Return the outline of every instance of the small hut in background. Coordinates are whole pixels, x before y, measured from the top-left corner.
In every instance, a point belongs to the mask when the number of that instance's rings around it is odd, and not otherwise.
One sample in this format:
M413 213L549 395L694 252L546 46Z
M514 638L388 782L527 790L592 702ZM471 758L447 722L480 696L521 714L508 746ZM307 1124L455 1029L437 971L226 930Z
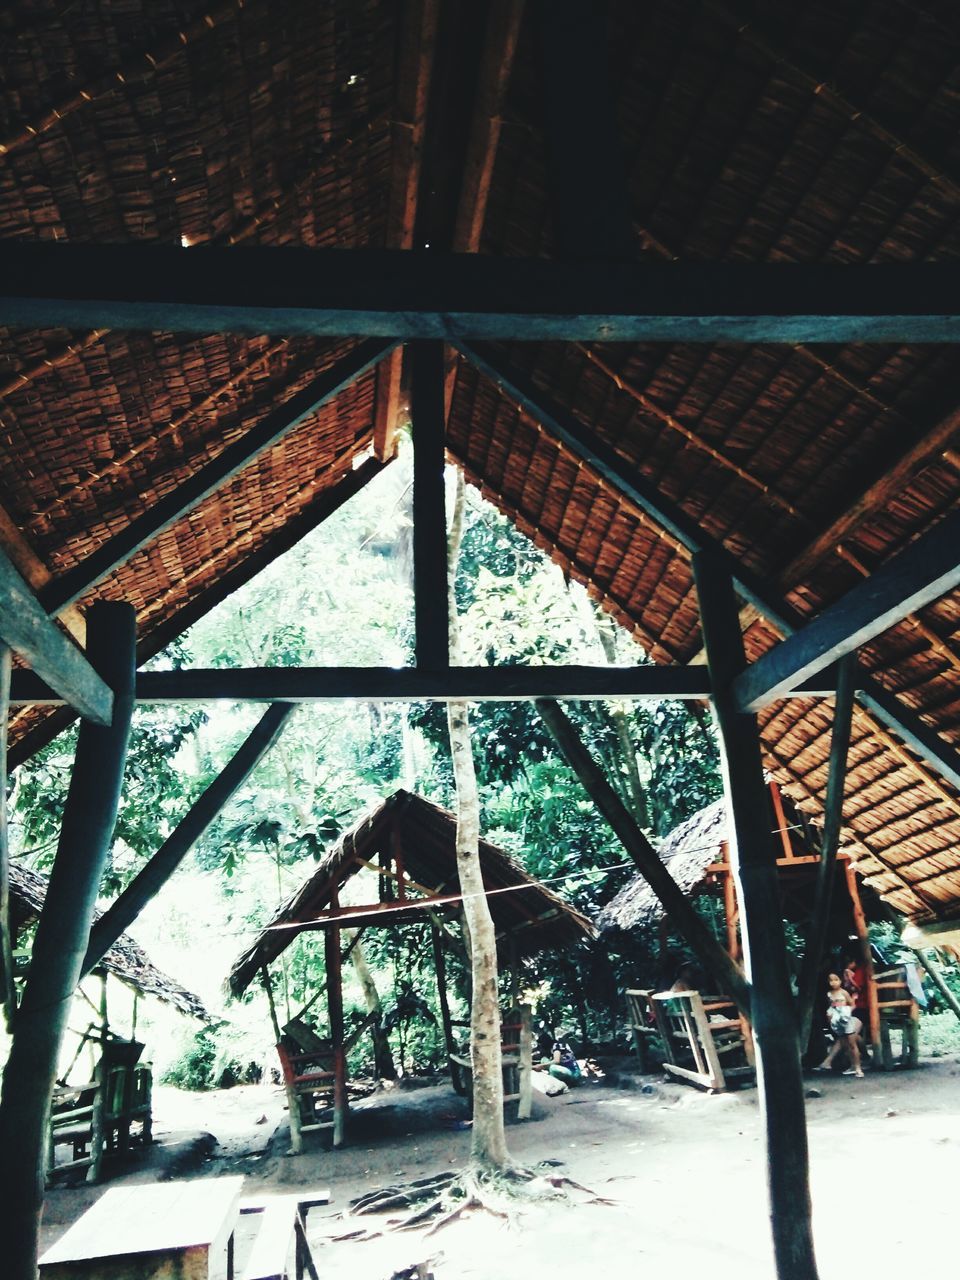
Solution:
M213 1020L200 999L158 969L130 936L123 933L104 956L91 976L100 977L99 1002L95 1005L81 988L76 998L89 1004L86 1029L75 1031L76 1048L67 1067L60 1076L52 1102L49 1133L48 1174L87 1168L89 1182L99 1181L105 1155L127 1151L135 1140L145 1147L152 1139L152 1071L150 1065L140 1060L146 1045L136 1038L138 1003L141 997L152 997L176 1009L180 1013L207 1023ZM48 882L41 874L13 861L9 869L11 931L15 953L22 969L28 966L29 956L19 948L24 930L38 919L46 897ZM132 992L128 1035L118 1034L110 1025L107 1000L107 977L115 978ZM70 1147L68 1161L57 1163L57 1147ZM90 1050L90 1070L82 1070L84 1049ZM83 1077L71 1083L73 1074Z
M857 956L866 977L866 1030L878 1061L891 1065L890 1029L901 1029L908 1035L908 1061L915 1062L918 1005L900 970L877 971L867 933L867 923L857 873L849 852L838 852L827 937L829 948ZM737 890L729 856L726 806L720 799L677 826L660 844L660 857L686 895L714 895L722 902L727 951L736 962L742 960ZM810 921L814 904L817 867L820 860L819 833L772 780L769 784L771 833L778 846L777 862L783 918L804 927ZM666 938L669 922L658 899L643 878L637 874L597 915L598 929L609 933L658 928L661 961L666 961Z
M300 1150L302 1131L332 1127L334 1146L342 1143L347 1110L344 1019L342 995L342 963L367 928L395 928L429 921L447 1057L455 1064L460 1055L447 992L446 953L451 947L462 948L460 890L456 852L456 819L449 811L409 791L398 790L367 814L333 846L309 878L282 907L233 966L228 987L238 997L259 973L267 992L290 1105L292 1149ZM534 878L501 848L481 839L479 852L483 879L504 965L510 969L513 1000L517 1001L520 957L552 949L567 948L596 935L589 920ZM324 937L329 1037L318 1037L297 1018L280 1027L268 967L301 932L322 930ZM357 930L345 951L340 948L342 928Z

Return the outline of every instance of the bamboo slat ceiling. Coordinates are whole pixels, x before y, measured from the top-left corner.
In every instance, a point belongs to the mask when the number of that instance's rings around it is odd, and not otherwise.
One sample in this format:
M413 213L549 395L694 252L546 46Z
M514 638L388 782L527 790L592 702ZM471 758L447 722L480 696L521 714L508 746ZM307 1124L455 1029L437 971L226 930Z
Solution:
M55 3L11 3L0 15L0 236L87 241L407 247L415 241L500 256L550 256L554 251L534 6L373 0L126 4L86 3L63 12ZM817 262L943 261L960 249L960 15L948 4L685 0L640 5L618 0L610 6L611 78L640 259ZM504 356L810 617L957 505L960 488L960 379L952 347L567 346L517 343ZM351 344L314 341L48 331L3 334L0 384L0 536L36 588L58 577ZM452 379L448 450L489 496L662 660L686 663L701 650L688 558L659 530L533 423L462 359ZM366 376L84 598L130 598L137 607L143 645L352 471L396 406L398 364ZM847 843L873 886L914 920L960 911L960 794L858 709L845 814ZM862 664L954 748L960 743L960 597L956 591L867 646ZM762 714L766 762L787 792L816 811L825 785L830 706L791 699ZM746 615L748 654L756 658L777 639L769 624ZM33 721L34 712L17 717L13 740Z

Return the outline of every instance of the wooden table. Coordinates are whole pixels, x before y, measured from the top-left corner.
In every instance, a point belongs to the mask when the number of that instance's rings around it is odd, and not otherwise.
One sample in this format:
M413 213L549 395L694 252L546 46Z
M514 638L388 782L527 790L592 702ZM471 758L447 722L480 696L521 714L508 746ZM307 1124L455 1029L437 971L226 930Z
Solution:
M233 1234L238 1218L243 1177L226 1177L111 1188L39 1259L41 1280L192 1280L230 1280L232 1273Z

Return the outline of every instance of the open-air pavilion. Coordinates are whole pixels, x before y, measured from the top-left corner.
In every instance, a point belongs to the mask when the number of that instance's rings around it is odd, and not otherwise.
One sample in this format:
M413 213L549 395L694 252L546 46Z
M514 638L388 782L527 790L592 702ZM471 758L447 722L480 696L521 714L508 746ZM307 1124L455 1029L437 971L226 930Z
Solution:
M293 1148L301 1149L301 1128L293 1074L289 1067L272 992L269 967L301 933L322 932L324 940L326 988L311 998L311 1003L324 994L330 1035L315 1058L329 1066L323 1081L313 1081L330 1096L334 1146L343 1141L347 1103L342 969L344 958L366 930L429 924L444 1039L448 1058L455 1070L462 1053L463 1026L452 1019L448 992L446 955L452 948L467 957L461 930L462 892L458 873L455 815L420 796L400 789L363 817L334 844L313 873L282 906L235 963L227 981L233 996L240 996L259 975L267 989L290 1094L289 1107ZM508 972L514 1005L520 997L520 957L550 950L569 949L596 935L591 921L530 875L503 850L481 839L479 855L484 887L496 930L502 970ZM349 943L342 947L342 929L348 929ZM315 1074L316 1063L305 1068Z
M61 1029L52 1010L76 984L121 782L127 726L133 701L647 697L711 699L725 748L733 863L750 957L742 993L756 1036L779 1275L813 1276L802 1085L776 894L776 851L763 812L764 764L789 795L837 834L876 893L918 928L939 928L960 914L958 386L960 27L952 7L897 4L590 3L439 0L135 5L53 8L25 1L5 8L0 124L0 413L0 635L17 659L9 683L9 767L82 716L75 778L0 1109L6 1155L30 1165ZM407 398L413 421L417 661L415 669L144 671L136 669L390 464ZM454 669L448 664L443 459L453 462L640 641L655 663L627 669ZM5 1202L35 1222L34 1192L15 1176ZM6 944L4 997L15 1002Z

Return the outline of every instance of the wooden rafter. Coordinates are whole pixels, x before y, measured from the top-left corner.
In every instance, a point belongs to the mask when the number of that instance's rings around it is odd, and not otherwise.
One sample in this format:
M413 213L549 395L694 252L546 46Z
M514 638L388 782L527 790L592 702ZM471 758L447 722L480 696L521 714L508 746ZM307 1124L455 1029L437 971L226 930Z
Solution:
M4 507L0 506L0 549L9 559L35 594L43 591L53 581L53 576L14 522ZM78 608L71 606L61 612L60 621L81 647L85 642L86 628L84 617Z
M742 711L755 712L776 699L779 688L787 688L870 641L915 610L923 607L960 584L960 512L950 515L887 562L867 579L767 652L738 677L734 688Z

